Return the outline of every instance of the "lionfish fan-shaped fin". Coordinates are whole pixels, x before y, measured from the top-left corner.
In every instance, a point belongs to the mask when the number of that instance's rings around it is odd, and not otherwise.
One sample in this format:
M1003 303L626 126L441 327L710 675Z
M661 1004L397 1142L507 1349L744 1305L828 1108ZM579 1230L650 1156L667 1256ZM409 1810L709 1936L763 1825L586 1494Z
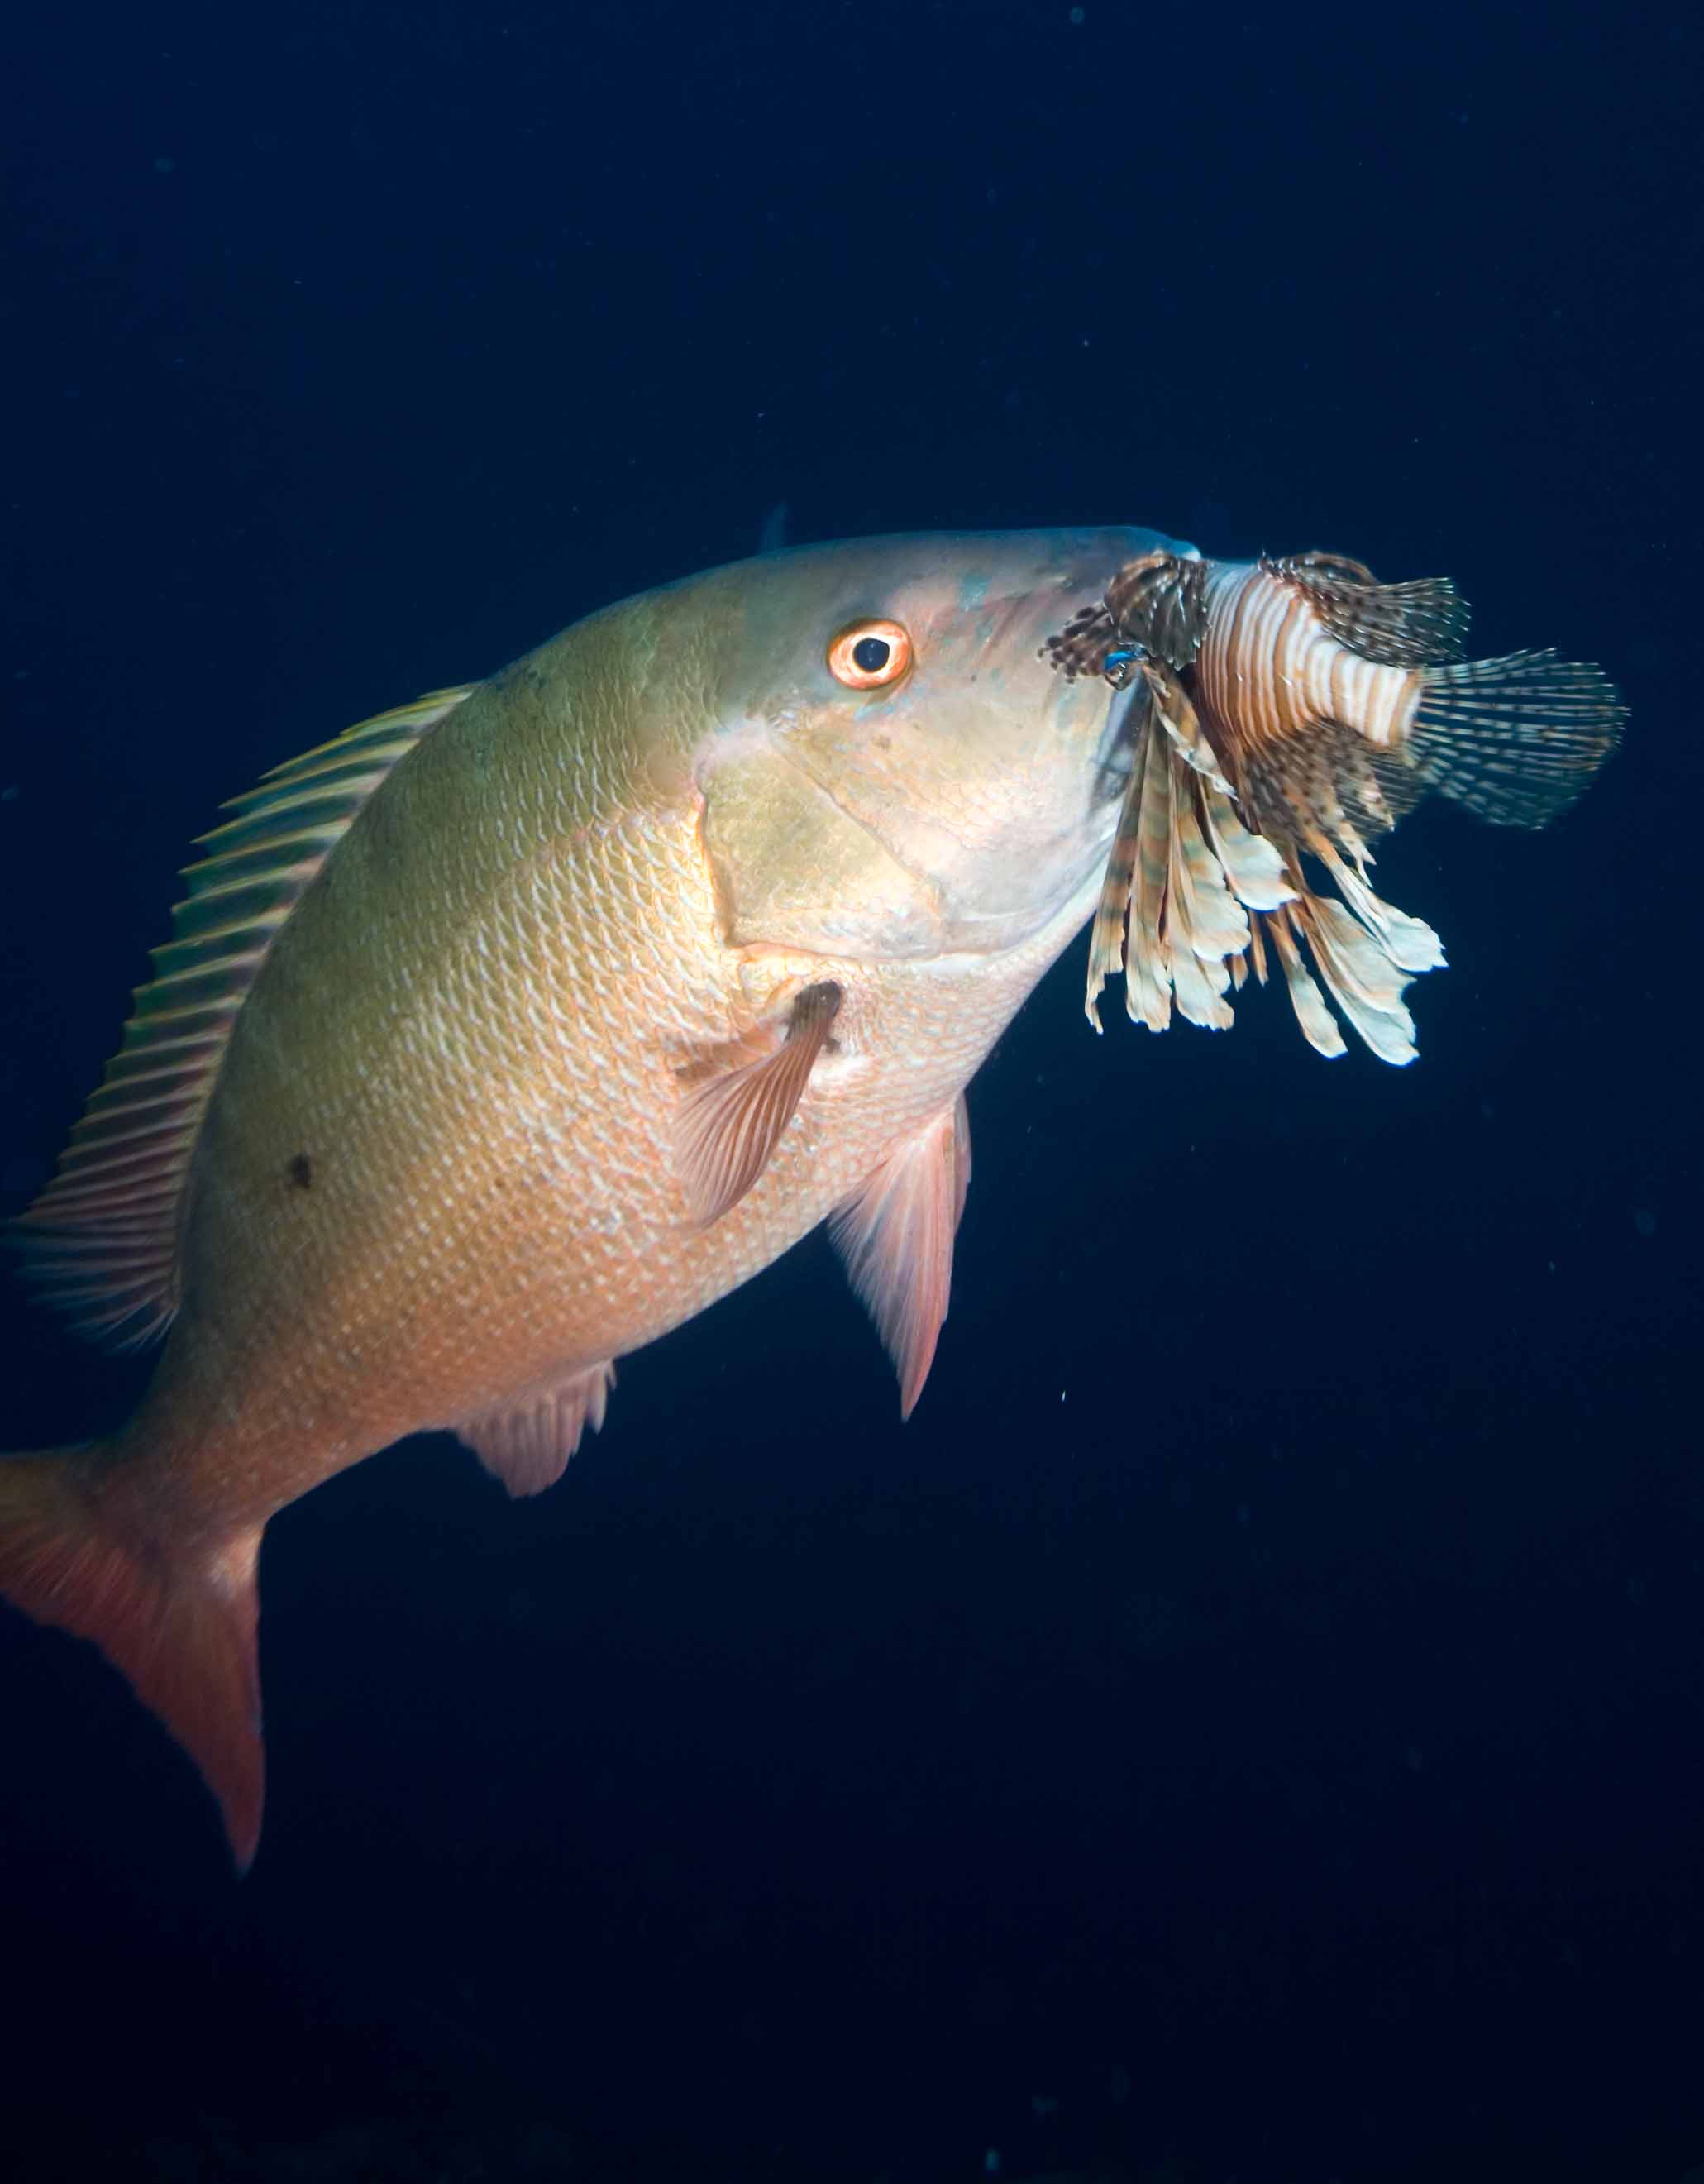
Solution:
M1256 921L1256 933L1263 928L1273 944L1300 1026L1310 1045L1329 1059L1346 1053L1346 1042L1317 983L1302 961L1291 921L1295 905L1287 905L1274 912L1263 914Z
M1410 977L1399 969L1377 940L1340 903L1309 894L1293 906L1291 914L1306 935L1316 964L1329 993L1359 1036L1378 1058L1398 1067L1413 1061L1417 1053L1413 1021L1401 997Z
M695 1066L680 1072L687 1084L677 1119L677 1155L680 1175L694 1220L707 1227L741 1200L761 1175L803 1096L812 1068L828 1042L844 994L838 983L826 980L806 988L796 996L782 1043L763 1057L699 1083Z
M1223 996L1231 982L1230 959L1245 951L1250 938L1247 916L1226 883L1223 869L1207 847L1196 805L1200 784L1186 777L1174 785L1174 848L1167 899L1167 949L1178 1010L1187 1020L1212 1029L1229 1028L1234 1018Z
M1120 929L1128 916L1123 950L1128 1013L1152 1030L1167 1028L1174 1004L1185 1020L1209 1028L1228 1028L1234 1019L1225 993L1243 980L1245 956L1255 939L1247 910L1273 908L1295 896L1277 846L1243 827L1228 795L1187 764L1161 726L1157 699L1144 721L1091 940L1088 1012L1096 1021L1095 1002L1105 978L1117 965Z
M1245 911L1235 895L1221 861L1208 842L1203 809L1202 784L1184 779L1177 799L1177 838L1189 889L1189 938L1194 954L1206 962L1243 952L1248 945L1249 928Z
M1357 857L1366 855L1364 839L1389 831L1428 792L1428 783L1416 770L1411 754L1404 748L1387 752L1371 744L1356 732L1335 721L1320 723L1311 740L1317 750L1318 760L1330 781L1336 805L1337 833L1345 847Z
M1158 550L1125 564L1108 583L1105 602L1122 638L1175 671L1194 663L1206 629L1205 589L1207 564Z
M1233 1014L1222 997L1229 976L1221 959L1210 969L1202 961L1196 944L1198 915L1203 926L1211 924L1211 911L1197 902L1195 880L1183 838L1189 816L1188 777L1174 754L1166 753L1167 761L1174 770L1172 788L1172 827L1165 893L1161 911L1162 958L1170 974L1176 1006L1185 1020L1210 1029L1229 1028Z
M1174 830L1174 776L1181 770L1162 732L1152 721L1151 710L1146 733L1149 748L1142 777L1136 820L1136 861L1130 898L1125 957L1127 1014L1156 1032L1168 1028L1171 1021L1172 986L1164 926Z
M955 1106L890 1150L860 1191L830 1215L830 1234L844 1259L855 1290L869 1311L899 1377L902 1417L909 1418L927 1379L949 1304L955 1232L962 1212L970 1172L968 1118L961 1097Z
M1205 838L1237 900L1248 910L1268 911L1295 899L1296 890L1289 881L1284 861L1273 844L1263 835L1250 832L1225 796L1208 787L1200 799L1199 807Z
M1119 645L1120 639L1114 619L1103 602L1076 610L1061 630L1048 638L1039 649L1038 656L1062 674L1067 682L1102 674L1108 654Z
M1376 588L1378 580L1370 566L1348 555L1317 549L1308 549L1284 558L1288 566L1310 577L1328 583Z
M236 1019L278 932L371 793L421 737L468 695L472 685L437 692L350 728L337 738L271 771L259 786L224 807L238 815L200 840L210 854L184 872L189 894L173 912L173 939L153 953L154 980L139 989L122 1044L73 1133L55 1177L18 1224L32 1279L86 1332L136 1346L162 1333L176 1308L178 1233L183 1190L201 1123Z
M1235 797L1234 787L1224 774L1200 716L1177 671L1144 661L1140 672L1149 688L1155 712L1178 758L1224 795Z
M1358 822L1369 834L1389 830L1417 807L1432 786L1417 769L1408 749L1389 752L1362 746L1362 756L1377 792L1376 798L1360 802L1356 812ZM1358 799L1362 793L1358 784L1356 793ZM1345 737L1354 732L1343 730Z
M1566 662L1547 649L1426 670L1421 679L1421 699L1406 736L1417 770L1441 792L1495 822L1542 827L1571 805L1618 743L1627 712L1615 689L1595 666Z
M1308 845L1330 873L1351 913L1373 937L1393 966L1413 975L1445 966L1445 959L1439 936L1428 924L1396 909L1375 894L1360 869L1344 861L1333 844L1321 836L1310 838Z
M615 1375L614 1362L605 1359L504 1411L456 1426L456 1435L515 1499L536 1495L560 1480L587 1428L601 1431Z
M1125 921L1130 905L1137 859L1144 774L1147 764L1162 762L1159 739L1153 732L1151 702L1144 683L1132 685L1131 703L1137 710L1138 724L1131 766L1091 930L1084 1013L1098 1034L1102 1030L1098 1000L1109 978L1118 970L1123 959Z
M1234 1014L1223 996L1231 982L1228 964L1225 959L1204 959L1188 945L1177 945L1172 949L1170 966L1178 1012L1188 1022L1211 1031L1231 1028Z
M1274 574L1304 592L1320 621L1334 637L1366 660L1379 665L1412 667L1461 660L1469 618L1468 607L1448 578L1435 578L1379 585L1361 565L1324 554L1306 554L1267 563Z

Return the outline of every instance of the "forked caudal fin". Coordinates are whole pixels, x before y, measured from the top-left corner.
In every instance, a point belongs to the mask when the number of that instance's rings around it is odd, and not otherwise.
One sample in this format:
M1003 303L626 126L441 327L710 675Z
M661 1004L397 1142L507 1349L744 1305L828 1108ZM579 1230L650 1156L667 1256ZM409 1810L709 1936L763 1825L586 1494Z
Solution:
M193 1758L219 1802L237 1868L247 1870L259 1841L263 1796L263 1759L257 1652L259 1527L220 1539L203 1535L177 1543L148 1526L122 1489L121 1470L97 1444L0 1460L0 1593L40 1623L92 1640Z

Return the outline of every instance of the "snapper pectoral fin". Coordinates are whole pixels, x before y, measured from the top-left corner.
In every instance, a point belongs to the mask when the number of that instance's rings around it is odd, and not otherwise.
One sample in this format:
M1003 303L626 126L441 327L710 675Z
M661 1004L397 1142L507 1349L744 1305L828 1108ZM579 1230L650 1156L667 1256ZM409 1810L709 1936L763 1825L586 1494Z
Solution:
M827 1045L844 997L841 987L832 980L805 987L796 997L779 1044L755 1060L738 1061L747 1042L728 1050L725 1067L716 1056L679 1072L685 1089L677 1118L676 1146L680 1177L694 1221L705 1227L728 1212L758 1181L799 1106L816 1062Z

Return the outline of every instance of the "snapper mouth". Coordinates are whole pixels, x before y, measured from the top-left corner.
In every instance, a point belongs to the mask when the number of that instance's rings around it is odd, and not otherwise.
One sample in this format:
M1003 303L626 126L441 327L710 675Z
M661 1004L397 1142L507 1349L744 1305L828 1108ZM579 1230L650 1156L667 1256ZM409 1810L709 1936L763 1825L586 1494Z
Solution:
M1375 1056L1400 1067L1416 1058L1414 1023L1402 996L1414 975L1445 963L1437 933L1373 892L1369 844L1434 788L1495 822L1539 827L1566 810L1618 744L1626 710L1601 671L1540 651L1473 663L1461 659L1468 610L1447 579L1381 585L1363 564L1322 552L1230 564L1154 552L1122 566L1098 603L1081 609L1039 651L1067 680L1097 675L1123 696L1119 740L1132 759L1090 938L1085 1011L1099 1033L1099 994L1122 967L1128 1015L1155 1031L1167 1028L1173 1010L1204 1028L1228 1028L1234 1019L1227 995L1277 957L1305 1037L1323 1055L1343 1054L1346 1042L1320 985Z

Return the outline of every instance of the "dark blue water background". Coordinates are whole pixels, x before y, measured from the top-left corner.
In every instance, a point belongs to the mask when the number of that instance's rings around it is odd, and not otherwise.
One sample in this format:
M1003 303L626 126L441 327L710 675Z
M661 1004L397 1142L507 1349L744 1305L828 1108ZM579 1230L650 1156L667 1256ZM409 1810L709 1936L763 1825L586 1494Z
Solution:
M1699 1423L1699 19L1692 9L916 5L178 4L35 8L8 29L0 85L6 456L0 741L0 1183L15 1211L44 1176L117 1034L193 834L266 766L391 702L487 670L606 599L751 549L778 503L800 540L904 528L1136 521L1226 554L1325 544L1396 577L1449 571L1474 603L1476 653L1548 643L1608 665L1634 707L1626 754L1554 833L1529 838L1428 808L1384 853L1385 892L1442 931L1451 963L1415 991L1423 1058L1407 1073L1309 1052L1279 996L1247 1000L1232 1035L1085 1029L1074 947L972 1088L977 1163L942 1353L914 1421L821 1239L624 1370L608 1426L543 1502L515 1507L448 1440L415 1442L338 1479L274 1524L263 1571L271 1801L258 1868L234 1887L201 1785L93 1653L6 1616L0 1631L0 2170L8 2178L526 2176L927 2184L1052 2170L1153 2180L1670 2179L1704 2159L1704 1455ZM0 1302L6 1446L64 1441L120 1418L147 1368L87 1351L8 1284Z

